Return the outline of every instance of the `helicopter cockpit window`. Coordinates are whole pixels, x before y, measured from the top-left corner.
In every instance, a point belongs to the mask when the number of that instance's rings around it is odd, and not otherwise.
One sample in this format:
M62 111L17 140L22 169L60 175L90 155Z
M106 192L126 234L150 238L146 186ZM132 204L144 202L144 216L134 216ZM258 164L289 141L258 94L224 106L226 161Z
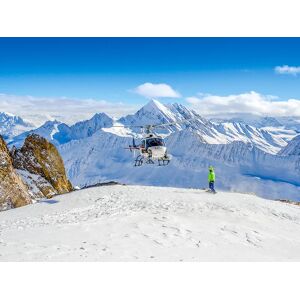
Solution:
M157 138L153 138L151 139L147 139L147 147L162 146L164 146L164 143L162 139Z

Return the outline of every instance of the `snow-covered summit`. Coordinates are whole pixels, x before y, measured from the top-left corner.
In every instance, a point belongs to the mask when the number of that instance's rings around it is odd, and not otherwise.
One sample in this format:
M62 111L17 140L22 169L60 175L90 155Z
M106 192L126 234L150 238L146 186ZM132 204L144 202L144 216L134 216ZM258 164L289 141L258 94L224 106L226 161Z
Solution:
M13 125L13 124L21 125L25 126L30 124L26 122L20 117L7 112L0 112L0 121L2 125Z
M17 147L21 147L25 141L26 137L32 134L36 134L43 137L47 139L48 141L53 142L53 136L58 130L58 126L63 123L59 122L61 121L54 120L52 121L47 121L41 126L35 129L31 129L30 131L23 132L23 133L14 137L10 143L8 143L9 146L13 145Z
M190 126L197 127L197 123L203 123L208 122L198 114L194 111L189 109L182 105L177 103L169 104L164 105L157 100L152 99L152 100L135 113L135 114L120 118L118 121L126 126L151 125L157 125L169 123L175 123L174 125L168 126L164 128L156 128L157 133L164 133L169 134L175 131L184 129Z
M26 137L30 134L37 134L47 139L51 142L56 145L64 144L73 140L83 139L92 135L101 128L106 127L111 127L113 123L112 119L104 113L96 113L91 119L75 123L74 125L70 126L66 124L56 120L52 121L48 121L38 128L24 133L20 135L15 137L13 141L9 144L19 147L22 145Z
M153 99L152 100L135 113L135 114L120 118L118 122L127 126L134 126L154 124L158 124L169 123L178 121L177 115L173 112L167 107L158 101ZM163 131L171 132L169 128Z
M14 136L18 135L33 128L33 125L28 122L24 121L21 117L13 115L13 114L5 112L0 112L0 136L1 134L6 141L7 141L11 140Z
M111 127L113 123L112 119L104 113L96 113L91 119L75 123L74 125L70 126L63 123L58 126L58 130L52 138L60 144L64 144L72 140L76 140L85 138L93 135L97 131L102 128Z
M136 113L120 119L119 122L128 126L133 126L151 124L160 124L177 122L176 124L165 128L157 128L156 131L167 135L177 131L186 129L191 130L198 134L201 140L209 144L226 144L235 141L242 141L246 143L251 143L260 149L269 153L275 154L283 147L287 145L287 141L294 137L295 133L290 135L286 134L284 137L273 132L268 132L268 130L254 127L243 123L233 122L229 122L217 124L206 119L193 110L189 109L181 104L176 103L165 105L156 100L151 100ZM135 129L137 132L139 129Z

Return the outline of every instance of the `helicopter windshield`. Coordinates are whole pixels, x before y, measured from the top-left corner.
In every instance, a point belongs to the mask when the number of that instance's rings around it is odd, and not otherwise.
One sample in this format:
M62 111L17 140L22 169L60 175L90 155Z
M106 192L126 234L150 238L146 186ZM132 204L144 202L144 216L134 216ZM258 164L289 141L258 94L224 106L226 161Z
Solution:
M159 146L164 146L164 143L162 139L160 138L149 138L151 139L147 139L146 141L146 145L147 149L148 147Z

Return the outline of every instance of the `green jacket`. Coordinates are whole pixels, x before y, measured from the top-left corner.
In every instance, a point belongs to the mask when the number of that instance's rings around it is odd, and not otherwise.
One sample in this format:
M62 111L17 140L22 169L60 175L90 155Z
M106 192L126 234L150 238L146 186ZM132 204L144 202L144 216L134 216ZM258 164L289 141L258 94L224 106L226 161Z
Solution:
M214 171L209 171L208 176L208 182L214 182L215 180L215 175Z

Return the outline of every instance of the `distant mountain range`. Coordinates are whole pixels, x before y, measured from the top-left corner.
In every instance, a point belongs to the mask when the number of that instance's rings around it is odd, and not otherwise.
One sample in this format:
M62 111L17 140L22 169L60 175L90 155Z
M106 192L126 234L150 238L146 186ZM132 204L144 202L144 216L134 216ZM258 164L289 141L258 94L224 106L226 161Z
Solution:
M296 131L300 133L300 117L267 117L269 116L264 117L251 114L243 113L237 114L228 114L225 116L208 116L208 119L214 122L218 123L231 122L248 124L249 125L260 128L264 128L273 127L278 128L280 127L286 130L292 130Z
M83 139L92 135L98 130L105 127L111 127L113 123L112 119L103 113L97 113L89 120L79 122L71 126L56 120L52 121L48 121L40 127L32 130L28 131L16 136L9 144L13 144L17 146L21 146L26 138L29 134L34 133L44 137L56 145L64 144L73 140Z
M148 104L143 107L133 115L129 115L121 118L116 122L104 113L99 113L89 120L79 122L71 126L57 121L48 121L40 127L21 134L15 137L10 143L20 147L29 133L36 133L46 138L52 142L57 146L67 143L73 140L79 140L89 137L102 128L109 128L115 123L128 126L169 123L178 122L178 124L167 127L163 129L159 129L158 132L166 136L177 131L185 129L189 129L198 134L204 143L215 144L227 144L236 141L241 141L252 144L263 151L274 154L278 152L297 134L295 131L284 129L279 122L272 121L272 124L281 125L278 127L270 127L266 129L263 127L256 127L240 122L222 122L218 123L207 120L194 111L189 109L182 105L177 103L168 105L164 105L156 100L151 100ZM132 135L140 133L140 128L131 128L126 134ZM110 132L119 134L117 129L111 128ZM182 123L183 120L190 120L190 121Z
M6 141L9 141L14 137L20 134L29 130L33 129L34 127L35 126L30 123L25 121L20 117L9 113L4 112L0 112L0 133Z
M251 118L251 124L247 124L241 119L226 118L209 120L180 104L174 104L164 105L156 100L152 100L134 114L115 120L103 113L97 114L91 119L69 126L58 121L48 121L43 126L17 135L10 141L9 145L21 146L28 133L36 133L43 136L56 145L64 160L69 177L74 185L82 186L112 180L128 183L190 187L203 187L207 185L207 169L210 164L215 165L217 177L217 187L226 190L245 192L252 192L264 197L274 199L285 198L300 201L300 154L298 150L300 142L297 130L297 120L294 120L294 131L291 119L286 118L286 124L275 118ZM125 149L132 141L132 137L140 138L141 134L138 128L130 128L112 127L112 124L137 125L169 123L177 122L179 123L157 131L165 137L169 153L173 154L173 159L168 167L146 166L138 168L133 167L133 158L131 153Z

